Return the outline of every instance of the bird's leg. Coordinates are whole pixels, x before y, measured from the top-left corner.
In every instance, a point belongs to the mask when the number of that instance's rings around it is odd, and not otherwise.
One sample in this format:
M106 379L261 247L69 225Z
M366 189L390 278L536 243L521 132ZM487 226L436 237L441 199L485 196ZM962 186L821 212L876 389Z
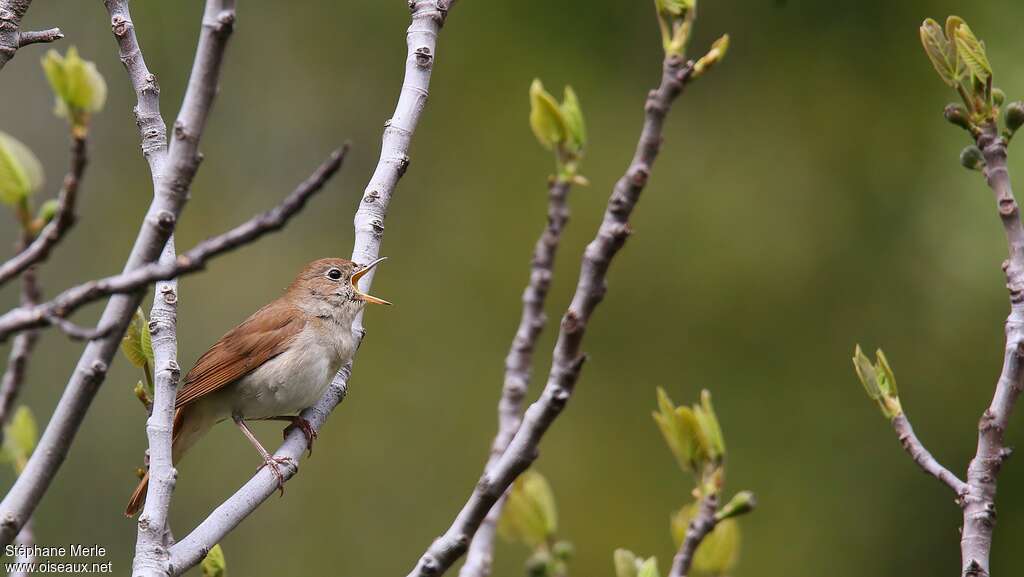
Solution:
M253 445L263 458L264 462L258 469L268 465L274 475L277 481L282 498L284 494L284 478L277 465L291 463L292 459L288 457L277 457L271 454L265 449L245 422L239 415L233 415L232 419L246 437Z
M298 415L293 416L276 416L249 420L263 420L286 421L291 423L283 432L285 439L292 428L296 428L300 429L306 438L308 449L308 455L312 456L313 443L318 438L318 434L309 421Z

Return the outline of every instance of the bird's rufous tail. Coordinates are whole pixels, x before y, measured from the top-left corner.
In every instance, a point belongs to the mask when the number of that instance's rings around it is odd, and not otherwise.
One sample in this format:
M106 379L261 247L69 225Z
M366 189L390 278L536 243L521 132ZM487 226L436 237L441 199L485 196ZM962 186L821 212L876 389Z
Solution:
M126 517L133 517L141 508L145 501L149 480L149 473L146 472L140 481L132 495L124 513Z
M143 476L136 487L124 512L126 517L132 517L141 509L143 504L145 503L149 480L148 470ZM172 443L174 450L173 460L176 462L179 457L181 452L188 447L182 443L181 434L185 416L182 409L178 409L175 413L173 424Z

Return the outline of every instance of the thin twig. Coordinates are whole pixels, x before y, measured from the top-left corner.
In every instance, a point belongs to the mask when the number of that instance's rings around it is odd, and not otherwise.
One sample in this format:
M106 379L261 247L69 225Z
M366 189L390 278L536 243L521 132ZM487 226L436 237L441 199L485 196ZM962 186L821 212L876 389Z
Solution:
M45 260L54 246L58 244L75 223L75 208L79 186L87 164L87 145L85 136L74 135L71 141L70 168L64 178L58 201L58 208L53 218L30 244L25 247L14 257L0 265L0 286L31 266Z
M156 180L153 199L125 267L127 272L157 260L174 229L176 221L187 199L190 186L199 162L197 147L215 93L227 40L233 28L234 4L232 0L208 0L192 71L175 128L175 138L169 148L166 161L159 163L166 172ZM91 341L86 347L42 436L25 469L0 504L0 547L9 544L32 513L46 492L64 459L91 403L104 379L129 322L142 299L142 294L138 292L115 296L109 300L98 325L110 332L102 339ZM115 37L126 23L115 21L118 14L127 14L126 0L106 0L105 4L111 13Z
M568 197L571 183L568 179L552 178L549 184L547 225L535 245L532 257L529 283L522 295L523 305L520 322L505 361L505 369L502 393L498 406L498 432L492 444L490 455L485 470L491 470L505 451L521 424L524 399L527 392L532 370L533 350L547 320L544 310L545 301L552 281L554 263L563 230L569 218ZM459 573L460 577L485 577L491 573L495 532L505 499L504 495L490 510L472 540L465 563Z
M916 435L906 415L902 413L892 420L892 425L903 448L924 471L938 479L952 489L957 496L959 502L968 492L967 484L962 481L953 473L940 464L925 447Z
M371 262L378 257L384 229L383 223L393 194L409 163L408 154L412 138L427 100L438 34L454 1L450 0L411 0L409 4L412 15L407 34L408 47L404 79L396 109L384 131L381 153L376 169L367 186L354 219L355 235L352 260L361 263ZM189 534L177 542L171 549L171 566L173 576L181 574L201 561L207 552L278 489L278 480L267 468L263 468L215 510ZM325 394L314 406L303 411L301 415L318 433L332 411L345 397L352 368L351 363L341 369ZM276 457L288 457L293 465L280 467L285 481L297 474L297 463L307 448L306 436L295 427L286 433L285 441L275 452ZM360 279L360 289L368 293L374 274L373 269ZM364 333L361 313L353 324L353 330L360 341Z
M253 242L264 235L281 229L291 217L298 213L312 196L318 192L340 167L348 148L348 144L333 152L314 172L275 207L254 217L226 232L201 242L172 261L152 263L121 274L86 282L66 290L50 301L31 307L19 307L0 316L0 340L15 331L63 322L64 317L86 304L113 294L129 294L139 292L154 281L167 280L202 270L210 259ZM103 334L110 330L110 326L101 322L98 332ZM95 337L90 332L85 337Z
M989 122L978 135L977 144L982 151L986 162L984 173L988 183L994 194L1007 241L1009 255L1003 266L1009 291L1011 310L1005 325L1006 342L1003 366L991 404L980 419L977 451L968 468L967 475L968 490L963 500L963 527L961 535L962 577L989 577L989 561L993 530L996 519L995 498L998 472L1012 450L1006 446L1004 435L1011 413L1024 386L1024 281L1024 227L1021 222L1019 208L1012 191L1007 165L1006 140L1000 136L995 122Z
M13 409L25 380L29 360L38 339L38 331L30 330L18 335L13 344L9 354L7 367L0 382L0 445L4 437L4 429L13 414ZM23 306L34 306L40 298L41 292L37 282L34 270L30 269L21 276L21 292L20 301ZM23 230L19 249L32 241L31 233Z
M156 283L154 299L148 329L151 333L154 358L154 389L153 408L146 427L149 446L149 489L145 506L139 520L133 572L135 577L168 575L169 545L167 538L170 534L168 516L176 475L172 460L172 440L175 400L181 372L177 360L177 316L178 290L176 278ZM173 264L176 259L173 235L168 241L159 260L161 264Z
M20 33L19 42L19 48L32 44L39 43L50 43L65 37L60 28L52 28L47 30L35 31L29 31Z
M606 292L606 276L613 257L623 246L631 231L628 220L646 183L662 141L662 127L669 109L690 78L693 65L673 56L665 58L660 86L649 93L645 106L645 122L631 165L625 174L615 185L596 237L586 248L574 297L562 320L547 383L539 399L526 410L522 424L504 453L493 468L482 475L472 494L447 531L433 542L408 577L435 577L442 574L464 553L486 514L517 478L538 457L541 438L567 404L580 374L585 358L581 346L588 321Z
M717 493L713 493L699 500L697 513L689 523L680 547L674 558L668 577L687 577L691 567L696 550L707 535L713 531L718 522L716 515L718 507L718 498Z
M28 9L32 0L0 0L0 70L13 57L19 48L26 45L39 42L49 42L63 37L59 29L54 29L37 32L20 32L21 20Z

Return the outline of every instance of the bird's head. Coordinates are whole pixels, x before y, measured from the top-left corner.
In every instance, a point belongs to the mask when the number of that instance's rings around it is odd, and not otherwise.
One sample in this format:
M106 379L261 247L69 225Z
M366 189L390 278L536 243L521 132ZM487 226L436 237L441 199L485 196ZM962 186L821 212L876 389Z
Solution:
M359 280L386 258L380 258L363 266L343 258L324 258L312 262L305 266L289 288L290 295L301 303L317 308L323 308L325 304L332 308L339 308L357 311L366 303L390 305L392 303L362 292L358 287Z

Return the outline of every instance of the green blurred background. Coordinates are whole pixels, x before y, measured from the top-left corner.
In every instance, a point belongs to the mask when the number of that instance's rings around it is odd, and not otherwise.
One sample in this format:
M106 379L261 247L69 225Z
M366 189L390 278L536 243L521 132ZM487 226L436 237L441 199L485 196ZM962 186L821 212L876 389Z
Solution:
M694 52L728 31L734 40L726 63L690 88L671 114L662 155L632 222L636 232L613 266L608 297L592 321L585 348L591 354L573 402L546 438L538 466L552 481L561 512L561 533L578 548L573 575L610 575L612 549L623 546L670 564L669 512L688 500L689 480L678 471L650 417L659 384L680 402L693 400L702 386L712 388L730 449L729 490L754 489L762 507L743 521L744 543L738 577L954 574L959 562L959 512L946 488L918 472L853 376L849 360L854 343L885 348L898 374L904 405L925 442L947 466L962 472L975 447L975 427L999 373L1007 298L1000 266L1006 250L991 196L980 176L959 168L956 157L967 138L941 120L941 109L954 95L939 82L920 48L916 29L923 17L960 13L986 41L999 84L1011 99L1024 97L1018 2L709 0L701 3ZM595 229L611 186L628 164L640 126L645 93L658 81L661 49L651 1L460 1L442 32L429 103L411 150L412 163L392 205L375 292L398 305L368 312L369 331L349 393L283 499L272 498L223 542L232 575L404 575L430 541L447 526L475 484L494 431L503 360L516 323L532 244L543 225L550 156L536 145L527 125L527 87L536 75L554 92L570 82L580 94L592 142L582 169L593 186L576 189L548 310L556 320L574 288L579 256ZM408 13L405 1L243 2L219 94L202 146L206 156L178 231L179 248L186 248L274 204L343 140L355 143L342 174L283 232L215 261L205 273L182 280L179 318L181 362L186 368L225 331L278 293L304 263L317 257L350 254L352 214L378 155L381 128L393 109L401 81ZM60 25L85 58L95 60L110 86L107 108L95 118L80 223L41 273L48 293L121 268L152 193L131 112L134 99L100 2L35 2L23 24L32 29ZM112 369L51 491L35 516L40 544L95 542L108 547L117 573L129 572L136 525L121 515L145 447L144 414L131 392L139 373L121 358ZM0 74L0 127L30 145L45 163L51 196L66 167L66 137L39 66L44 47L25 48ZM172 521L181 536L251 475L259 460L239 433L223 424L181 464ZM161 80L163 115L173 121L190 67L202 2L134 2L133 15L149 66ZM23 400L46 420L82 348L50 330L42 339ZM1012 460L1002 475L992 571L1006 576L1020 570L1011 545L1024 528L1024 465ZM495 575L520 575L525 548L500 544ZM539 348L538 373L545 374L554 333L548 329ZM3 247L15 239L14 219L0 214ZM1024 184L1022 156L1011 150L1011 169ZM281 428L267 424L258 432L276 446ZM15 304L16 287L0 291L0 305ZM96 319L98 304L75 316L83 324Z

